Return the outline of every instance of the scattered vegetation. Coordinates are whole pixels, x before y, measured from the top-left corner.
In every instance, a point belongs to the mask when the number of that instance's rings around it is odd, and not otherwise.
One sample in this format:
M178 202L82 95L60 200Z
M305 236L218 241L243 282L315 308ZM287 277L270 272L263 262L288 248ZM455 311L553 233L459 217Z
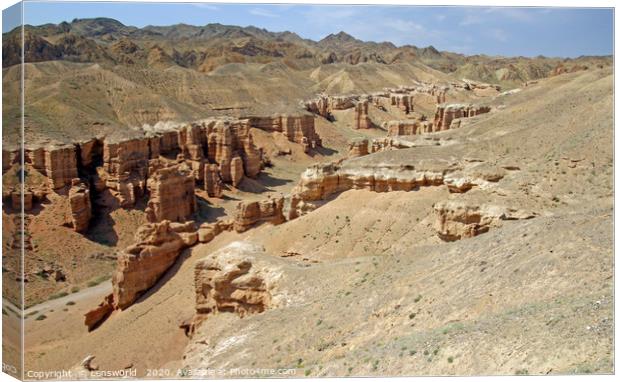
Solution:
M49 300L52 300L68 296L69 294L68 292L64 291L57 293L49 296Z

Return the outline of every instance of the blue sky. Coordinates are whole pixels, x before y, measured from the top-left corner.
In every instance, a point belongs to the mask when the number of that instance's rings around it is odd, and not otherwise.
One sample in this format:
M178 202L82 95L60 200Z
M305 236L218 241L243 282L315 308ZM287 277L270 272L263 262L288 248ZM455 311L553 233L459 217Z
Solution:
M398 6L304 5L166 3L92 3L29 2L25 4L25 23L34 25L70 21L74 18L109 17L116 19L127 25L142 27L146 25L169 25L179 23L198 25L217 23L246 26L252 25L274 31L293 31L303 37L318 40L331 33L336 33L342 30L362 40L381 41L391 41L397 45L410 44L421 46L432 45L439 49L468 54L482 53L492 55L519 56L534 56L539 55L568 57L613 54L613 9L574 8L437 7ZM11 25L3 25L4 31L11 29Z

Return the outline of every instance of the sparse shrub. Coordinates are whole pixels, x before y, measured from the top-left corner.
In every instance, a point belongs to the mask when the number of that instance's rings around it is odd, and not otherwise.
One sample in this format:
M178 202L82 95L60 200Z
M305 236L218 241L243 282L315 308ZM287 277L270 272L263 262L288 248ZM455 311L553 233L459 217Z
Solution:
M80 288L77 286L75 286L71 288L71 293L76 293L80 291Z
M73 301L69 301L65 304L68 306L71 306L77 304Z
M56 294L50 295L49 300L57 299L60 298L65 297L69 295L69 293L65 291L63 291Z
M447 358L448 363L453 363L453 357L451 356Z
M47 317L46 315L42 314L36 317L37 322L38 321L41 321L46 319Z
M419 302L422 298L422 295L418 295L414 300L415 303Z
M412 356L416 354L418 352L415 350L410 350L409 353L410 356Z
M520 370L516 370L515 374L518 375L528 375L529 373L527 369L518 369Z

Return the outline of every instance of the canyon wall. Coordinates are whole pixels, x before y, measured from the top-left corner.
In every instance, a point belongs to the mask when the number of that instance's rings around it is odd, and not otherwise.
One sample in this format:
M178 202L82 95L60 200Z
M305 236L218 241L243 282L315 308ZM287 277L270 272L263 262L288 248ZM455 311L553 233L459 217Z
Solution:
M450 129L452 121L459 118L467 118L476 116L482 114L487 113L492 109L488 106L485 106L469 104L442 104L437 106L433 123L433 131L441 131Z

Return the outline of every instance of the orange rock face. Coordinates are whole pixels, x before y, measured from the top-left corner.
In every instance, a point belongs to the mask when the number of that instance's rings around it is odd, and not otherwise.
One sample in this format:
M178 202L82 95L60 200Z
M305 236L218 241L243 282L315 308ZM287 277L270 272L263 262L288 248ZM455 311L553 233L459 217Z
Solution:
M244 171L243 162L241 157L237 156L232 159L230 165L231 180L234 187L238 187L242 181L244 176Z
M204 188L207 193L210 197L214 197L221 198L223 191L223 184L219 172L217 165L213 164L208 164L204 166Z
M355 129L368 129L372 127L372 123L369 117L368 112L368 100L363 100L356 103L355 108Z
M115 309L126 309L142 294L155 284L160 277L170 268L183 249L194 244L197 240L197 235L195 231L193 222L182 224L165 220L159 223L153 223L144 225L139 228L135 235L136 243L118 255L117 266L112 278L113 288L113 305Z
M356 139L349 143L349 148L348 157L351 158L363 156L369 154L368 147L369 147L369 143L368 139L362 138L364 139Z
M453 120L459 118L467 118L482 114L487 113L491 110L489 106L483 106L468 104L452 104L448 105L443 104L437 105L437 107L433 123L433 131L441 131L450 129Z
M79 179L73 179L72 186L69 192L69 200L71 211L73 229L78 232L85 232L88 228L92 214L90 192L87 185L80 183Z
M148 163L150 156L150 152L149 139L136 138L126 140L114 141L106 139L103 146L103 165L100 173L100 177L106 186L119 201L120 205L125 208L132 207L136 202L137 198L141 197L144 193L146 188L146 181L148 174Z
M187 220L196 210L195 190L194 177L185 164L181 164L163 168L156 170L152 176L147 180L147 187L150 193L150 198L146 209L147 219L151 222L158 222L164 220L169 220L175 222L182 222Z
M70 186L72 179L78 177L77 160L75 146L71 145L64 145L60 146L48 146L44 148L33 151L31 157L25 160L31 161L36 169L40 169L50 180L52 188L59 189L66 186Z
M105 297L103 302L101 303L95 308L87 312L84 316L84 323L88 328L89 332L93 330L112 313L114 309L113 302L113 295L111 294Z
M262 201L246 202L240 202L237 206L234 222L234 229L238 232L244 232L256 224L262 222L268 222L275 225L283 223L286 220L283 214L284 198L279 196L278 198L271 198Z
M277 115L269 117L253 117L249 119L249 123L253 127L270 132L281 132L288 140L302 145L306 154L311 149L322 146L322 142L315 130L314 119L313 115Z
M390 94L390 101L391 105L396 107L400 109L407 114L413 111L413 106L414 96L410 94Z
M424 133L432 132L433 124L427 121L411 120L395 120L393 121L389 121L384 124L384 126L388 131L388 136L399 136L416 135Z

